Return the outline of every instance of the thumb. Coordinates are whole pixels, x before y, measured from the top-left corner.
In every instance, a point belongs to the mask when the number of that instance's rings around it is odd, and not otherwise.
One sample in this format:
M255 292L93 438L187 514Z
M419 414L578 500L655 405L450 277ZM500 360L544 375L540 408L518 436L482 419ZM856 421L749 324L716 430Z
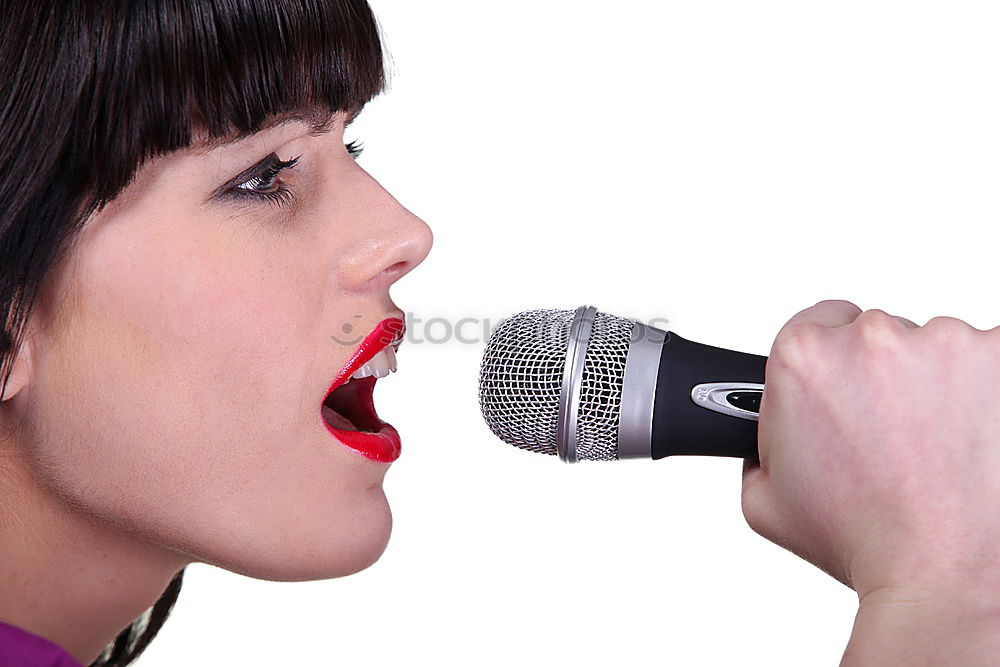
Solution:
M780 517L771 497L767 471L758 464L748 459L743 463L742 480L741 505L744 517L751 529L766 539L773 541L777 536L777 530L780 523Z

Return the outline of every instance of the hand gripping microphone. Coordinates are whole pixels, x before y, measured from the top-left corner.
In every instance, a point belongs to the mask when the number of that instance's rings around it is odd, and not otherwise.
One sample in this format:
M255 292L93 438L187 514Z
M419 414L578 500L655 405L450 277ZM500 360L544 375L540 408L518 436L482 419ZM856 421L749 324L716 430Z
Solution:
M531 310L508 317L495 328L486 346L479 374L479 401L487 426L504 442L530 451L558 455L562 461L661 458L671 455L710 455L757 459L757 423L767 357L724 349L687 340L674 333L597 311L594 307L582 306L576 310Z

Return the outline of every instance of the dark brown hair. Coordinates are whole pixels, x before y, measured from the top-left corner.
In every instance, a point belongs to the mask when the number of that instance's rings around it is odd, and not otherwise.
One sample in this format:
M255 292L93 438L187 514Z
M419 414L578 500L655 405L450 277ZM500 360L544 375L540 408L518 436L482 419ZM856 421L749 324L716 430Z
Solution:
M330 112L358 110L386 84L378 25L364 0L37 0L0 0L0 162L5 170L0 182L0 311L5 315L0 334L0 394L7 384L26 323L51 271L65 254L85 220L121 193L147 159L191 146L196 136L226 140L258 132L281 114L316 107ZM178 596L184 570L179 571L155 605L126 629L93 665L125 665L134 660L156 634Z

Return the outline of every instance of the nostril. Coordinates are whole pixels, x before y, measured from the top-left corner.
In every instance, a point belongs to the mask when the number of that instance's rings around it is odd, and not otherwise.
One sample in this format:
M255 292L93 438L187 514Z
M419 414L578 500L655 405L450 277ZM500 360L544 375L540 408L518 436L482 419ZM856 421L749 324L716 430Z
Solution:
M394 280L408 271L409 265L408 261L399 261L394 263L385 269L385 274L390 280Z
M409 271L412 267L410 262L404 260L395 262L373 275L355 287L360 290L382 289L386 288L395 282Z

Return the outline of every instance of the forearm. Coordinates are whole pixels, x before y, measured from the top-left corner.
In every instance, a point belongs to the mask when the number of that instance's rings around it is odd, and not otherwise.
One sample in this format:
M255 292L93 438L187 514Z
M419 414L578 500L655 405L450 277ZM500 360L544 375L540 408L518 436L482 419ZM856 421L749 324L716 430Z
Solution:
M980 591L975 592L974 601L951 599L946 596L904 594L897 591L885 590L868 595L859 607L851 637L841 662L841 667L876 667L932 665L1000 665L1000 599L991 599Z

